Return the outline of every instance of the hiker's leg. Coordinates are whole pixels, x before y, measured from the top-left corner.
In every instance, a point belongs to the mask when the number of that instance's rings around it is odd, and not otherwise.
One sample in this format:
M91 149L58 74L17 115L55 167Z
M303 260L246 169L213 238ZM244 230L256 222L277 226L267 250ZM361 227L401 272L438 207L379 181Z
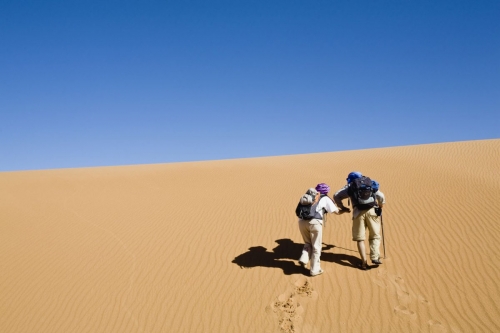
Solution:
M379 252L380 246L380 239L374 238L376 239L369 240L370 252L370 256L371 260L379 260L380 256L380 250Z
M312 248L311 244L307 243L306 243L303 248L302 251L299 261L303 263L303 264L307 264L309 261L311 257L312 252Z
M365 228L364 215L366 214L360 214L354 218L353 217L352 234L352 239L357 242L357 245L360 256L363 262L367 261L366 260L366 255L364 242L365 238Z
M305 244L302 251L299 261L305 264L307 264L309 261L311 257L312 250L311 241L310 227L309 221L301 220L299 220L299 230L301 234Z
M364 240L362 241L357 241L357 245L360 256L363 263L367 261L366 255L366 251L365 247Z
M370 209L366 215L366 219L365 220L367 224L369 231L370 258L372 260L378 260L380 257L380 253L379 249L380 249L381 232L381 227L379 219L374 210L375 209Z
M320 258L322 246L322 225L318 223L319 224L312 224L310 230L311 230L312 246L311 266L310 269L311 275L313 275L321 270L320 263Z

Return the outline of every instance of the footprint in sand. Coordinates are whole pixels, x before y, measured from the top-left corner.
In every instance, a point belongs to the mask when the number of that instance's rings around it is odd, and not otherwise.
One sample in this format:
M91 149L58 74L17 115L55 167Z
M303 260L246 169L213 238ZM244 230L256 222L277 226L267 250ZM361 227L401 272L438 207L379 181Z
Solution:
M306 299L316 299L318 295L307 278L301 278L294 283L293 290L283 293L265 309L266 313L270 314L274 314L277 319L280 332L287 333L300 333L300 327L303 321L301 314L303 314L305 310L303 306L298 302L298 298Z
M314 299L317 299L318 295L318 294L313 288L310 282L305 278L301 278L294 283L295 288L294 291L297 295Z
M394 288L395 286L398 302L402 305L408 305L415 299L415 295L408 291L405 285L404 279L401 277L397 276L393 279L394 283Z
M396 314L401 317L404 318L412 320L416 319L417 316L415 312L413 311L412 311L405 306L403 305L399 305L394 308L395 315Z
M387 289L388 286L387 281L387 274L385 270L385 269L382 268L378 270L376 276L372 278L372 280L375 284L384 289Z
M387 287L386 283L383 280L374 278L375 279L372 279L373 282L380 287L384 289L388 288Z
M398 301L402 304L404 305L408 305L412 300L412 298L409 292L402 290L397 290Z
M420 294L418 297L419 302L426 305L430 305L430 302L422 296Z
M430 320L426 323L428 323L430 330L430 332L436 333L441 332L447 332L447 330L442 323L436 320Z
M404 284L404 279L401 277L397 276L395 279L395 281L398 285L403 286Z
M389 273L384 269L380 269L372 279L375 284L384 289L392 296L396 296L398 305L394 309L394 313L399 317L406 320L414 320L418 317L416 312L409 309L419 303L425 305L430 306L430 302L423 296L415 293L407 287L403 277ZM434 321L429 321L428 323L431 332L442 332L446 331L441 323Z
M271 308L273 312L277 317L278 321L278 326L281 332L288 333L294 333L299 332L298 325L302 323L302 319L300 315L304 312L303 308L291 294L286 300L282 300L283 298L281 294L276 301L272 303Z

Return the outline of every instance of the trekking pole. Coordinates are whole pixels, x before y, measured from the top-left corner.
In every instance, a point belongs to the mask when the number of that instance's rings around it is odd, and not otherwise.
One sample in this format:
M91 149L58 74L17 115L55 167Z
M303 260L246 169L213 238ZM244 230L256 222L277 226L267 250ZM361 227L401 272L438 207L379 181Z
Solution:
M384 259L386 259L385 241L385 238L383 228L383 216L382 211L380 216L381 220L381 225L382 237L384 253Z

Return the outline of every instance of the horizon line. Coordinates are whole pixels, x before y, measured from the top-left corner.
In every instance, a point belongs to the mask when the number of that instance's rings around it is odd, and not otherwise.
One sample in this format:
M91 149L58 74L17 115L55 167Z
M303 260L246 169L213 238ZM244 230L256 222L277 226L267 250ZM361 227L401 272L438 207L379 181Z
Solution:
M447 141L427 143L414 144L377 147L373 147L354 149L331 151L325 151L293 154L273 155L254 156L244 157L227 158L219 159L196 160L165 162L143 163L139 163L115 165L95 165L91 166L51 168L33 169L28 169L10 170L0 171L0 173L26 172L43 171L71 170L76 169L108 168L141 166L146 166L174 164L199 163L207 162L230 161L241 160L256 159L271 158L284 157L308 155L312 155L332 153L349 152L368 150L384 149L419 146L424 146L440 144L446 144L464 142L500 140L500 137L496 138L480 139L465 140Z

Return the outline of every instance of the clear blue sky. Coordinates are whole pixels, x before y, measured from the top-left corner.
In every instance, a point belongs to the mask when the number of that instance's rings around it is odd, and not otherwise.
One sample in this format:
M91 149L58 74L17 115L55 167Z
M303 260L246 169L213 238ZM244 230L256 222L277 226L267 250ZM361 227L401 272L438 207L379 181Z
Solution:
M500 138L500 1L346 1L241 0L219 1L14 1L0 2L0 171L191 161L295 154L494 138Z

